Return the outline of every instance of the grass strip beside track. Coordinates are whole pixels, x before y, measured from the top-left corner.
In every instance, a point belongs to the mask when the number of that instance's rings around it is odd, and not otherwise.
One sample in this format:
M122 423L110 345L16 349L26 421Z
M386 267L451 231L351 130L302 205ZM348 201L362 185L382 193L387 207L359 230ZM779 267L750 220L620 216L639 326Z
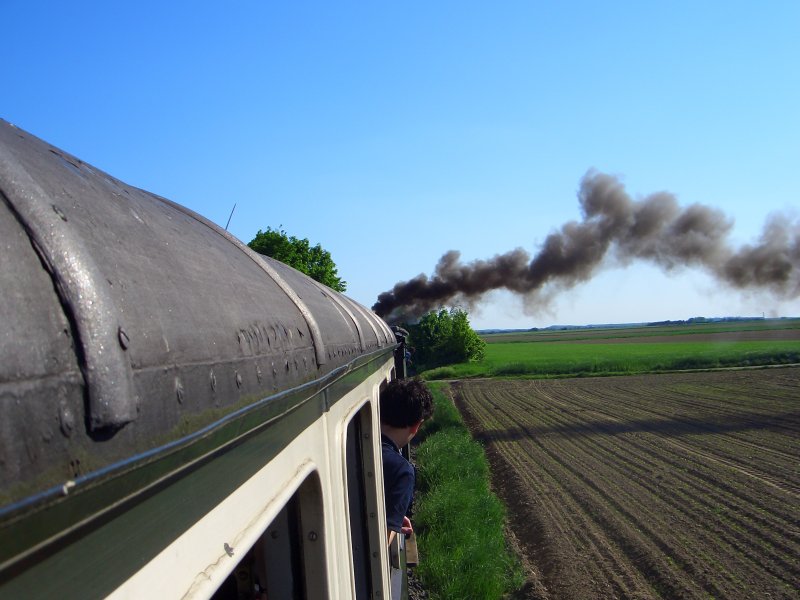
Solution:
M432 598L460 600L468 599L485 600L500 598L518 588L525 582L517 560L507 548L504 534L505 512L502 504L490 490L488 464L482 447L472 439L452 401L443 393L441 385L431 384L435 402L435 415L424 427L419 436L421 442L414 452L418 470L418 488L414 519L422 560L418 568L420 577Z

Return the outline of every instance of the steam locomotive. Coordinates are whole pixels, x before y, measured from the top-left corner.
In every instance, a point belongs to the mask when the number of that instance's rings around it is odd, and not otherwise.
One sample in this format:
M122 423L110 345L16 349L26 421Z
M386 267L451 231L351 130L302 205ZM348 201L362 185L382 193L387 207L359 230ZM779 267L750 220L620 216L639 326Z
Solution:
M401 594L402 551L396 556L388 549L382 487L378 403L381 388L402 372L402 346L386 323L361 305L278 262L259 255L205 218L164 198L128 185L4 121L0 121L0 466L0 598L24 597L329 598L384 599Z

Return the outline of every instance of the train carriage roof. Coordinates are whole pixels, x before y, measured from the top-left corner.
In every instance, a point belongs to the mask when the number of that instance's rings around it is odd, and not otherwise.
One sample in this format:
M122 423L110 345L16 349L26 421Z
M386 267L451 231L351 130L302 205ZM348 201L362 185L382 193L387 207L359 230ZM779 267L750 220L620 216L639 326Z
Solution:
M126 184L6 122L0 120L0 295L0 457L1 506L7 512L47 491L174 442L262 399L310 386L396 346L394 336L385 323L366 308L278 262L255 253L219 227L180 205Z

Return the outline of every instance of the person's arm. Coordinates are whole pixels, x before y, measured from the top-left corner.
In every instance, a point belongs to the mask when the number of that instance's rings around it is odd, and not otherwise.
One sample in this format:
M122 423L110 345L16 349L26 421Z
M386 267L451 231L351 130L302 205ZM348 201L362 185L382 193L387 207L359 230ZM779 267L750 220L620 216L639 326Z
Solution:
M403 519L403 524L401 530L405 537L408 537L413 534L413 527L409 518L406 515Z
M401 530L405 537L410 536L413 532L413 527L410 520L407 516L404 516ZM396 532L392 530L389 530L388 535L388 544L390 546L396 535Z
M399 471L385 470L384 475L385 479L384 483L385 501L387 524L389 530L388 539L390 543L396 533L406 533L406 528L410 529L411 525L406 515L411 503L414 485L414 473L409 464L408 467Z

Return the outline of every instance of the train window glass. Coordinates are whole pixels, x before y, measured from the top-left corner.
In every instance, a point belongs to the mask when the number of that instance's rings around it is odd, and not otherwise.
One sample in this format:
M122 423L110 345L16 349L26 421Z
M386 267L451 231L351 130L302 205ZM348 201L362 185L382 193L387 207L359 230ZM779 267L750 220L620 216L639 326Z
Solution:
M379 553L373 556L374 550L378 547L380 535L377 520L377 498L375 478L375 453L373 447L372 417L370 404L366 404L352 419L347 426L346 455L347 489L349 506L351 551L353 564L356 598L360 600L372 597L375 587L373 582L378 583L381 579Z
M212 596L213 600L260 600L277 598L294 600L328 598L323 537L324 527L320 483L315 473L308 477L251 548L247 551L231 574Z

